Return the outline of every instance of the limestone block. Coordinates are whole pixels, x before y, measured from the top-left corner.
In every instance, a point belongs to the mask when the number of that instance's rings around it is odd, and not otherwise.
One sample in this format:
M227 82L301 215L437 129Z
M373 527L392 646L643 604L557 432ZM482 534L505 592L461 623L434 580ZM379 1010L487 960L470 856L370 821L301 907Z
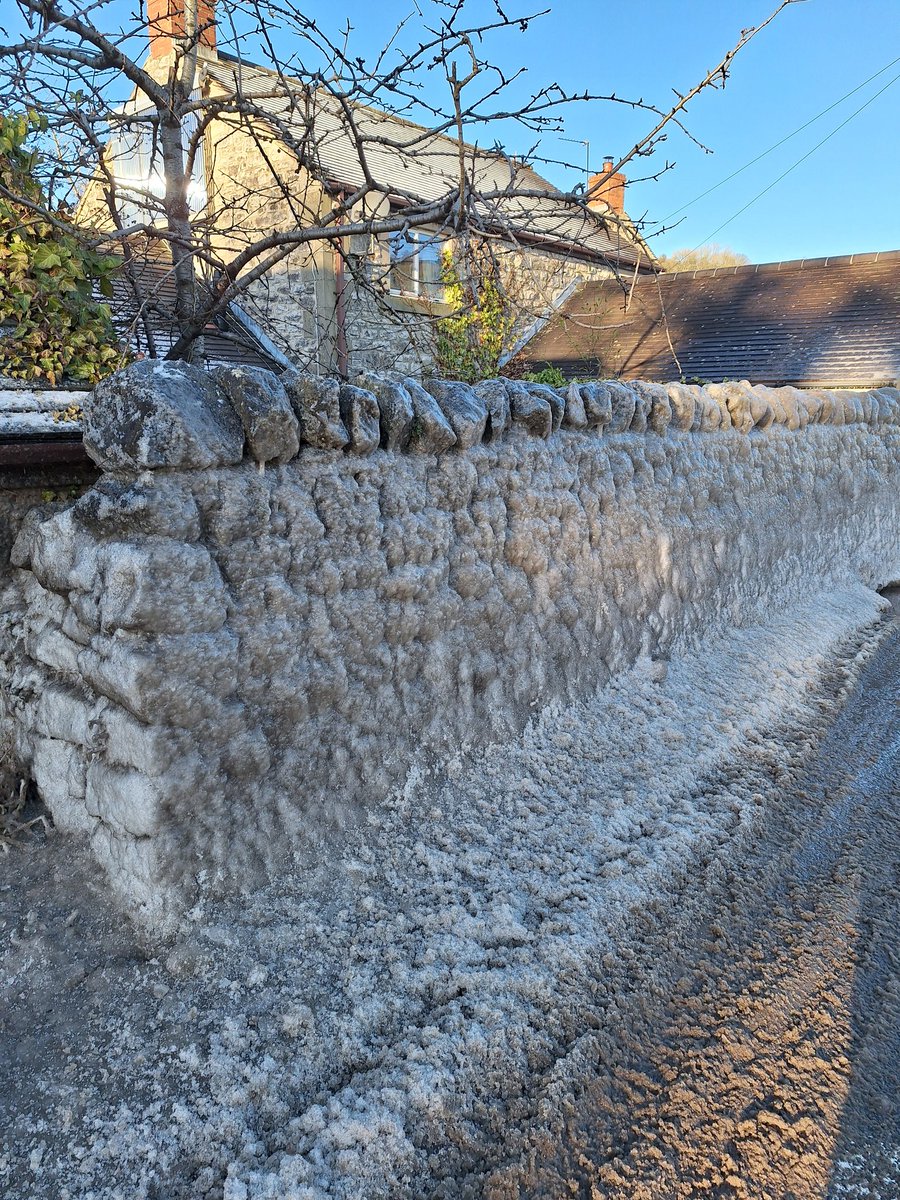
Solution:
M887 423L895 424L900 423L900 390L895 387L883 387L878 390L884 409L884 418Z
M235 410L205 370L161 360L141 360L130 365L99 383L84 401L84 445L93 460L104 470L136 470L165 467L204 468L237 463L243 457L244 433Z
M64 614L61 626L63 632L74 641L88 646L92 635L100 632L101 625L100 608L97 598L92 594L73 591L68 594L68 606Z
M360 386L371 390L376 395L380 413L381 447L391 450L402 450L407 446L412 430L414 415L412 400L405 388L398 382L377 374L369 372L361 375L358 381Z
M155 475L151 481L123 479L105 476L73 504L70 511L75 522L84 527L94 536L108 538L134 534L159 535L195 542L200 536L200 521L196 501L186 489L168 477Z
M588 421L580 385L576 382L571 382L566 390L563 423L567 428L578 429L583 429L587 427Z
M409 449L427 453L439 454L451 448L457 443L457 437L435 398L419 383L412 379L403 379L403 385L409 395L413 405L414 419L409 441Z
M510 399L505 381L501 379L492 379L478 382L474 386L475 392L486 405L488 413L488 425L486 431L486 438L492 440L499 437L512 425Z
M47 589L61 593L69 591L75 584L76 565L80 565L78 576L79 580L87 583L88 590L92 584L95 571L93 558L98 545L89 533L75 523L72 510L66 510L38 524L29 534L30 547L27 553L31 571L40 584Z
M608 426L612 418L612 398L610 390L604 382L592 382L580 386L580 393L584 403L588 426L603 432Z
M241 420L250 456L257 462L287 462L299 453L300 441L300 427L285 388L274 373L259 368L245 367L228 368L220 367L211 372L212 377L227 396Z
M48 626L39 633L29 648L32 659L44 664L59 673L77 678L79 670L78 658L83 648L77 643L72 641L58 629Z
M757 397L766 400L771 407L773 414L773 425L788 426L789 416L784 405L781 389L770 388L764 385L757 385L753 390Z
M63 740L39 736L34 738L31 760L31 772L40 795L49 808L58 829L66 833L90 832L95 823L88 814L85 802L85 767L83 753L79 748Z
M621 433L629 430L635 415L637 400L636 394L626 385L618 381L609 381L605 384L609 391L612 405L612 415L607 430L609 434Z
M694 422L696 403L693 393L684 385L677 383L664 384L671 406L673 428L680 431L691 431Z
M803 405L806 411L806 426L821 423L822 413L822 401L821 394L816 391L805 391L797 390L798 402Z
M545 384L526 382L522 386L531 394L546 400L551 409L552 419L552 432L560 428L564 413L565 403L563 397L553 388Z
M104 546L100 552L101 578L99 597L101 623L104 629L129 629L160 633L203 633L221 628L227 616L226 594L219 570L206 548L159 538L138 543L116 542Z
M176 725L182 722L193 724L202 719L215 719L221 715L222 702L237 686L237 637L225 629L213 634L162 635L145 641L120 639L110 639L101 645L101 650L91 648L80 651L77 666L87 684L97 692L122 705L142 721L160 721Z
M466 450L481 442L484 436L488 415L486 402L470 385L452 381L430 379L426 381L427 391L434 397L456 436L457 445L460 450Z
M351 384L341 384L339 398L340 416L349 436L349 450L359 454L369 454L378 448L380 439L379 410L377 398L371 391Z
M87 768L85 786L85 806L88 813L116 830L137 837L151 836L157 829L164 799L160 784L139 772L111 766L99 760L93 760Z
M321 449L339 450L348 444L348 435L340 414L340 385L339 380L324 378L293 370L282 375L281 382L299 422L300 438L303 443Z
M747 384L746 391L752 422L752 428L758 431L763 431L769 428L775 423L776 417L775 410L768 397L762 389L752 388Z
M12 566L22 568L29 568L31 564L32 551L37 532L42 523L52 515L52 509L50 505L38 505L28 511L23 518L10 551L10 562Z
M696 410L699 414L699 432L713 432L719 429L722 423L722 415L720 407L712 397L707 393L706 389L702 389L702 395L698 398Z
M635 392L642 397L647 409L646 416L646 428L658 434L665 433L672 419L671 405L665 388L660 384L641 381L632 381L630 385Z
M178 740L170 729L136 720L130 713L116 705L108 704L100 713L98 720L99 732L105 744L104 759L112 765L132 768L148 776L155 777L165 774L174 765L178 752Z
M89 699L75 688L53 681L46 681L35 704L32 721L35 730L46 737L57 739L84 747L91 747L96 735L94 724L103 705L93 698Z
M798 404L795 388L787 387L772 389L773 394L777 396L778 402L784 415L784 422L790 431L796 431L805 426L806 410Z
M544 397L529 390L521 383L516 381L510 385L511 414L514 424L522 425L528 433L544 439L549 438L552 430L553 413L550 404Z
M652 404L652 397L648 395L631 380L626 385L634 396L635 402L634 413L629 428L631 432L640 433L646 432L648 420Z

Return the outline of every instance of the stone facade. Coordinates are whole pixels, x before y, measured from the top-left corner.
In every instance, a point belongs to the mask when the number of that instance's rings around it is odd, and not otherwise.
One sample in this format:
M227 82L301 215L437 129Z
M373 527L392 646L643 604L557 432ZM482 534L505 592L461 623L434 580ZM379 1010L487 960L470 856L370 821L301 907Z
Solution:
M242 887L272 871L297 847L333 835L411 777L425 779L462 750L516 736L540 707L585 695L645 655L659 662L715 630L760 620L810 593L853 583L877 587L900 576L900 394L890 389L862 395L611 383L572 386L567 392L501 380L478 386L372 377L368 390L297 375L283 386L265 374L206 377L187 368L141 362L100 386L85 407L85 441L106 475L89 493L52 515L27 519L14 547L0 685L8 729L60 828L87 836L121 896L140 918L164 926L202 876L222 887ZM144 415L131 429L116 416L131 396ZM428 785L422 781L411 802L427 803Z

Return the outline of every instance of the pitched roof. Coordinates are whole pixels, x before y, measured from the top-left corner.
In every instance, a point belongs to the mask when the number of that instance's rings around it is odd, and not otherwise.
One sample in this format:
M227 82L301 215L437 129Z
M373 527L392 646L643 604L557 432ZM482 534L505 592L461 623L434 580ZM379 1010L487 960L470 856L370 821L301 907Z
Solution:
M479 192L488 193L527 189L549 193L542 199L500 197L481 206L480 218L486 224L590 258L651 266L655 260L626 215L620 218L554 199L561 192L529 166L500 152L466 144L467 169ZM323 88L313 91L298 81L285 80L275 71L220 53L218 58L204 62L205 72L225 89L236 91L273 116L273 131L282 123L316 166L317 177L354 189L365 182L358 149L335 98ZM420 201L437 201L452 190L459 176L459 143L451 137L436 134L400 116L354 103L353 120L371 177L385 190Z
M714 381L739 378L770 385L858 387L879 385L900 378L900 251L886 252L638 277L632 287L614 280L583 284L519 353L519 362L556 364L569 376L601 373L663 381L684 378Z
M179 337L174 318L175 286L171 264L149 257L136 257L132 267L137 283L138 295L123 270L113 275L113 296L108 301L112 310L114 323L132 352L153 357L163 357ZM238 305L231 304L221 316L206 326L203 333L203 353L206 366L223 365L260 367L280 372L288 363L266 336L243 312Z

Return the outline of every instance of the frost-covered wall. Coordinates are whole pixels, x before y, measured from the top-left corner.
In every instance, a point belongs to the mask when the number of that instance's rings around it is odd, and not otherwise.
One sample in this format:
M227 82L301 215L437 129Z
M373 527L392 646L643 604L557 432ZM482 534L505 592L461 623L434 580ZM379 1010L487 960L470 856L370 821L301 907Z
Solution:
M612 383L573 385L565 394L507 380L465 385L364 376L357 387L303 376L221 371L212 379L188 369L140 362L99 387L86 408L85 442L106 473L95 487L59 514L27 521L13 550L17 592L1 684L19 748L60 827L87 834L120 892L148 919L160 920L201 874L237 886L258 878L298 846L334 832L407 780L412 804L428 804L428 776L467 748L514 736L548 701L583 696L644 655L659 663L717 627L757 622L810 594L859 580L874 588L900 576L900 394L890 389L863 395L802 393L729 384L706 388Z

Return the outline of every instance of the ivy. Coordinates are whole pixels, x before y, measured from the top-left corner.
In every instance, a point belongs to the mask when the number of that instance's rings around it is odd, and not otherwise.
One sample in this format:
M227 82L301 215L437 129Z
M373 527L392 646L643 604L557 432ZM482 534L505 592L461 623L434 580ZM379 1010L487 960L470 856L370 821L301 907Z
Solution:
M441 276L446 300L454 312L438 321L436 341L436 358L439 371L446 377L472 383L496 376L499 372L500 358L509 346L515 318L504 292L495 264L486 252L469 252L464 263L450 249L443 251Z
M75 228L63 212L50 215L42 189L34 176L39 162L37 151L25 147L30 136L47 132L46 119L32 114L0 115L0 344L0 373L14 378L45 381L57 386L63 379L94 383L123 363L123 355L108 306L95 295L112 296L112 277L119 260L98 253L83 245Z

